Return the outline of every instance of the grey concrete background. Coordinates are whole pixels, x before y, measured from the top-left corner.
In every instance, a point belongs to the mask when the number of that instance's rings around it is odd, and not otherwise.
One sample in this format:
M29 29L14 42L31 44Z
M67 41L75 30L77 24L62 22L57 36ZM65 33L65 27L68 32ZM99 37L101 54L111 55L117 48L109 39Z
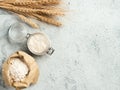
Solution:
M47 56L47 55L40 57L35 57L37 62L38 62L40 69L40 77L38 83L25 90L120 90L120 0L75 0L77 1L71 0L65 0L64 3L63 7L68 11L65 17L59 19L63 22L63 26L59 28L44 24L45 23L40 23L40 30L37 31L42 31L46 33L49 37L51 39L52 45L55 49L55 53L51 56ZM15 19L9 20L12 18L8 18L7 13L1 11L0 22L0 38L0 47L6 47L4 49L0 48L1 50L0 56L2 61L3 59L7 57L13 52L22 48L18 45L16 43L14 47L10 44L11 43L7 44L8 42L6 38L7 34L3 34L7 32L8 28L12 21L17 20ZM13 89L8 89L1 86L0 90L11 90ZM28 32L33 30L30 28ZM28 28L26 25L24 26Z

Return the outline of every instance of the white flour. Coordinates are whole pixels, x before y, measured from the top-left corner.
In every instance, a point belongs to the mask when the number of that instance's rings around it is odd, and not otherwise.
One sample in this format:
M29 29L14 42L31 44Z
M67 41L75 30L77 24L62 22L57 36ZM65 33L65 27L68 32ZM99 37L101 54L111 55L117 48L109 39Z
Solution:
M13 80L17 82L18 81L22 81L25 77L28 72L28 68L26 64L22 62L19 58L14 58L14 59L11 64L9 68L9 73L13 79Z
M29 41L28 44L29 49L33 52L38 53L43 53L46 49L47 51L47 49L49 45L49 41L43 36L39 34L32 36Z

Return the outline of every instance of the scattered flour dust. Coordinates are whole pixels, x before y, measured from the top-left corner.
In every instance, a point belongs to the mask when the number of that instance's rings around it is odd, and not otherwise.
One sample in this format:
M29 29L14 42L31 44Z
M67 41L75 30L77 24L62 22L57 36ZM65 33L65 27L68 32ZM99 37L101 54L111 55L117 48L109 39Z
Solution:
M14 58L11 63L11 64L9 68L9 73L13 79L13 80L17 82L21 81L25 78L28 73L28 68L26 64L22 62L19 58Z

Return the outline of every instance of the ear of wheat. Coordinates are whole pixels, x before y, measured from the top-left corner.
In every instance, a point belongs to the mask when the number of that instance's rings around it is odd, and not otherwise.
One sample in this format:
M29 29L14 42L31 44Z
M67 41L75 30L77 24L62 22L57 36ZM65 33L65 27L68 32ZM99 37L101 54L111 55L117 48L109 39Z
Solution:
M50 24L57 26L61 26L61 23L55 20L48 17L35 14L32 16L35 16L37 19L47 23Z
M51 5L51 4L55 5L60 3L60 1L58 0L43 0L31 1L33 0L28 1L24 0L26 1L22 1L10 2L10 3L14 5L21 5L19 6L24 5L31 5L29 4L34 5L38 4L41 5Z
M39 26L35 23L23 15L17 14L20 19L26 23L34 28L38 28Z
M62 25L59 21L55 20L55 17L58 16L64 15L64 13L63 9L57 7L56 5L59 5L61 1L59 0L2 0L4 1L0 1L0 8L16 13L17 16L23 21L29 25L34 28L38 28L38 25L28 18L32 17L33 18L47 23L50 24L57 26L61 26Z

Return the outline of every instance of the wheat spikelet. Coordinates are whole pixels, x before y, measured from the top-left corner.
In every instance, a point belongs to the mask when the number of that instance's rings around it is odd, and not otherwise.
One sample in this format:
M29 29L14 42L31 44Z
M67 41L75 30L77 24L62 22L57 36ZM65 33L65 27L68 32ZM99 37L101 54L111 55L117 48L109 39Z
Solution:
M10 4L17 5L21 5L19 6L28 5L36 5L37 4L36 1L15 1L17 2L13 2Z
M57 4L55 5L60 4L61 0L38 0L39 2L39 4L43 4L45 5L52 4L50 5L55 4Z
M20 1L10 2L11 4L16 5L21 5L19 6L24 5L33 5L31 6L37 5L41 5L39 4L44 5L58 4L60 3L60 0L39 0L35 1L31 0L32 1Z
M42 5L21 5L21 7L29 8L36 9L43 9Z
M58 7L53 6L41 5L42 6L39 5L41 9L54 10L62 10L60 11L64 10Z
M32 15L35 16L37 19L47 23L50 24L57 26L61 26L62 24L59 22L51 18L39 15L35 14Z
M20 19L26 23L34 28L39 28L38 25L33 22L29 19L23 15L18 14L20 15L17 14Z
M15 2L17 0L1 0L0 2L4 2L9 3Z
M8 5L5 6L0 4L0 8L6 9L9 10L16 12L20 12L31 13L39 12L39 9L34 9L22 7L10 6L11 5L6 6Z
M35 9L42 9L51 10L55 10L62 11L62 9L58 7L53 6L41 5L22 5L19 7L23 7Z
M41 13L49 15L64 15L64 13L62 11L54 10L40 9L38 13Z

